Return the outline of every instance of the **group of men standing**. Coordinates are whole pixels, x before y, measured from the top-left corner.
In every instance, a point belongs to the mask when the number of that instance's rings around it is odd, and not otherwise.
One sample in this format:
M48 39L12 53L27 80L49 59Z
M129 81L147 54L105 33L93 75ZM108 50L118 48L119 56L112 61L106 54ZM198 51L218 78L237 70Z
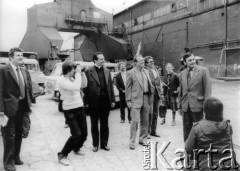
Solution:
M128 112L131 114L127 116L131 119L130 136L130 141L129 148L134 150L136 145L135 141L139 123L140 123L140 132L138 144L144 145L150 136L160 137L156 130L157 126L157 120L159 113L159 103L162 97L163 92L162 90L161 79L158 70L155 68L153 59L150 55L143 58L139 53L134 58L134 62L135 66L130 70L127 73L123 62L119 64L120 72L116 77L116 85L119 90L120 96L120 103L121 123L123 123L125 119L125 103L127 104ZM211 81L208 69L204 67L196 65L195 57L191 52L184 55L183 59L186 66L186 69L181 72L179 76L179 95L178 100L180 113L183 117L183 122L184 142L187 138L194 122L197 122L203 119L203 105L204 99L211 96Z
M150 136L160 137L157 131L157 120L159 112L159 102L162 96L161 81L158 70L154 66L154 62L152 57L148 56L144 58L138 53L134 58L134 62L135 66L130 70L126 72L126 65L123 63L119 65L120 72L116 77L117 88L119 89L120 97L121 124L125 121L125 108L127 105L128 111L128 120L131 124L130 129L130 140L129 149L135 150L137 130L140 122L140 131L139 144L144 145ZM30 111L31 101L30 82L27 80L26 71L20 68L23 58L22 50L18 48L14 48L9 51L10 60L10 64L0 68L0 119L2 127L2 131L4 148L4 168L11 171L15 170L15 165L19 165L23 164L20 158L20 153L22 137L22 122L24 113ZM114 97L112 79L109 70L104 67L105 58L102 53L98 52L93 55L94 66L85 71L87 82L86 88L84 88L85 98L90 110L91 126L91 130L93 142L93 152L97 152L99 147L104 150L109 151L108 143L109 135L108 119L110 110L114 105ZM184 142L186 140L194 122L197 122L203 118L203 100L211 95L211 83L209 73L207 68L196 65L195 59L193 53L189 53L184 55L183 59L187 68L180 73L179 79L180 83L179 92L179 108L183 116ZM75 72L81 73L80 68L76 69L72 64L66 67L68 75L74 75ZM69 77L67 81L73 82L74 78ZM100 132L97 126L100 119ZM69 119L73 119L71 113L69 113ZM70 151L75 148L69 146ZM87 134L85 129L85 137ZM67 145L71 145L70 141Z

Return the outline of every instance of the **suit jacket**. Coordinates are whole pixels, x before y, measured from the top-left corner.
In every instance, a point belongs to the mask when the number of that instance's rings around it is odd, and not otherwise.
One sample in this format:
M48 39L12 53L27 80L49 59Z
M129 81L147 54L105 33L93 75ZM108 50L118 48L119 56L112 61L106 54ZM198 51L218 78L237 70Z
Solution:
M151 69L147 70L149 71L149 75L152 82L152 84L157 92L157 93L160 99L162 92L161 83L161 79L159 73L159 71L158 70L154 68L155 72L156 70L157 76L156 78L155 78L153 73Z
M208 69L204 67L198 66L197 65L193 72L189 85L187 85L187 74L188 70L187 69L183 70L180 74L180 90L179 94L180 108L181 108L183 112L187 112L188 106L189 105L192 112L199 112L203 109L203 105L204 99L210 96L211 96L212 87L211 82L211 80Z
M122 92L126 89L125 88L124 82L120 71L116 76L116 86L119 91L119 96L121 96L121 97L125 95L126 94Z
M140 73L136 67L135 67L127 72L126 87L126 103L131 102L131 107L136 108L141 108L143 104L143 92L144 94L143 86L142 82L139 80L143 79L140 77L142 77ZM149 96L154 93L154 87L152 84L151 79L150 79L148 70L144 69L143 70L147 75L149 90Z
M100 96L100 84L99 80L95 67L91 67L87 70L85 72L87 79L88 84L86 88L84 89L85 95L85 99L90 107L97 107L98 105L99 100ZM109 107L111 108L111 103L114 102L114 96L112 80L110 73L110 72L111 71L104 67L104 69L103 67L106 82L108 97L109 97L108 100Z
M12 117L16 115L18 108L20 92L20 88L19 87L17 78L10 64L7 64L7 65L0 67L0 112L4 112L4 114L8 117ZM28 105L27 106L26 112L30 112L32 110L30 109L31 103L30 87L31 82L28 81L27 76L26 70L21 68L21 71L24 79L25 87L25 97L27 101Z
M177 74L173 72L170 77L168 81L168 75L166 74L164 78L164 84L165 82L166 86L164 86L164 95L168 95L167 94L171 95L175 96L173 95L177 96L177 93L175 93L177 90L179 86L179 79Z

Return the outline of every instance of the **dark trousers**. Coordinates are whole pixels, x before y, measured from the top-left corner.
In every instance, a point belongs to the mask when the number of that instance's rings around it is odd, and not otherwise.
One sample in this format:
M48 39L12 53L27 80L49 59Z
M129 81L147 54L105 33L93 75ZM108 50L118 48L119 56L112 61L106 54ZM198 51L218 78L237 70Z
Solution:
M126 101L125 98L125 94L120 94L119 98L120 96L120 116L121 120L125 121L125 108L127 107L128 113L128 120L131 121L130 110L127 106Z
M108 119L110 111L110 108L105 105L99 105L96 107L91 107L90 110L91 125L91 129L93 144L94 147L98 147L99 145L99 133L98 122L100 119L100 146L102 147L107 146L109 135Z
M4 150L4 155L3 160L4 168L10 168L8 169L15 168L15 159L19 160L20 158L20 154L22 139L22 129L24 113L26 113L27 105L28 105L26 100L20 100L18 105L18 109L16 115L12 117L10 117L6 126L4 127L2 127L2 134Z
M196 122L200 121L203 117L203 111L197 112L192 112L189 106L188 105L188 109L187 112L183 112L183 128L184 138L184 142L186 141L190 132L194 122Z
M150 133L154 133L152 134L156 133L157 124L157 120L159 111L159 103L160 99L158 95L157 91L155 91L153 97L153 104L151 104L150 108L149 123L149 127L148 132Z
M65 110L64 113L65 118L70 128L71 135L65 144L62 150L58 155L62 154L64 156L68 156L68 155L72 150L76 152L80 150L87 138L87 124L83 106L79 108L69 110Z

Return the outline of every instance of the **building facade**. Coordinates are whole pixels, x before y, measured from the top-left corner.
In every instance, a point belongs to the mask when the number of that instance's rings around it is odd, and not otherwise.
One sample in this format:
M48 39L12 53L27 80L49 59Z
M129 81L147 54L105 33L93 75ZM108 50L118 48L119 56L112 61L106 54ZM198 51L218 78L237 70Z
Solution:
M209 68L212 77L217 77L220 71L219 70L220 62L224 72L223 75L228 76L240 76L240 52L239 48L240 42L240 34L239 30L240 26L240 0L181 0L163 1L165 0L155 1L144 0L115 15L113 19L113 27L116 28L124 27L130 38L135 51L140 41L142 44L142 54L153 56L157 64L162 66L169 62L173 63L177 70L180 66L180 60L186 47L190 48L193 53L204 58L204 65ZM227 51L221 51L226 48L227 48Z

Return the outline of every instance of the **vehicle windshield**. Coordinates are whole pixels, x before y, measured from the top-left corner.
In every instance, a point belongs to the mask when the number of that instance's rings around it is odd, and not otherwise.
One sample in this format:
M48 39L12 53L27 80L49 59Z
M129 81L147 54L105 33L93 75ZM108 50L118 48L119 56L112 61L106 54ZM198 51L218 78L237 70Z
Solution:
M53 70L52 69L52 74L50 75L55 76L61 76L62 74L62 65L58 65L60 64L56 65L55 66Z
M26 68L31 71L37 72L37 66L34 64L25 64Z

